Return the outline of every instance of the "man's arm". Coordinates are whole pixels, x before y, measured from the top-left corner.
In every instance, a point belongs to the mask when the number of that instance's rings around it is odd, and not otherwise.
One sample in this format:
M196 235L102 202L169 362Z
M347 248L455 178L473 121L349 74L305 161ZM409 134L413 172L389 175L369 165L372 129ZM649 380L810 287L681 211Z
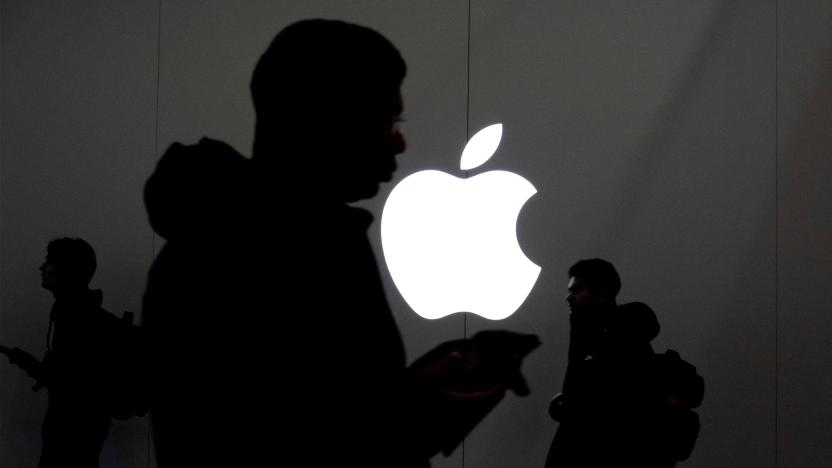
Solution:
M537 336L503 330L491 330L478 333L469 339L446 342L424 355L411 365L409 370L420 401L416 404L419 409L416 418L433 440L425 438L426 452L432 455L440 451L448 455L461 443L463 439L502 399L509 388L520 397L530 392L520 371L522 359L540 344Z
M18 348L11 348L0 345L0 354L6 355L11 363L17 366L26 372L30 376L37 380L38 382L34 389L40 388L44 375L44 367L42 363L29 353Z

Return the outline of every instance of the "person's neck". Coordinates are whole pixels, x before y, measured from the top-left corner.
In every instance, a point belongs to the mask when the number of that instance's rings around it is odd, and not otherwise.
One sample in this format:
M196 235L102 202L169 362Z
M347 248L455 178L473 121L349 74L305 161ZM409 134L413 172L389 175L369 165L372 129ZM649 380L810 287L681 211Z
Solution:
M336 187L334 182L326 178L326 168L318 169L314 168L314 161L319 161L321 165L325 164L325 159L313 153L304 153L294 147L289 147L278 150L272 145L255 146L252 161L254 165L254 177L263 180L257 185L268 191L270 198L274 196L287 198L292 206L305 205L323 205L340 206L346 203Z
M572 326L582 335L593 335L600 334L609 327L615 317L614 313L617 308L616 302L604 302L594 304L576 314L573 314Z
M85 286L83 287L78 287L58 289L52 292L54 297L56 301L65 301L74 300L84 296L91 290Z
M599 319L601 323L603 328L607 328L615 318L615 313L617 309L617 305L615 301L611 301L609 302L605 302L599 305L597 310L599 315Z

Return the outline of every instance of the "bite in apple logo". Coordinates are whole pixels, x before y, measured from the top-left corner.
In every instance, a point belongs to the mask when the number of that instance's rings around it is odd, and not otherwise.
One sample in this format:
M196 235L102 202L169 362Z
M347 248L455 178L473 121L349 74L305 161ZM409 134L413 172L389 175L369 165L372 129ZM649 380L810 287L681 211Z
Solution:
M419 315L428 319L436 319L458 312L470 312L492 320L504 319L514 313L526 299L537 279L541 268L529 260L521 250L516 236L516 222L523 205L536 191L533 185L521 176L505 171L489 171L464 180L437 170L424 170L408 176L393 189L384 206L381 222L381 238L384 257L394 283L409 306ZM461 156L460 169L467 170L478 167L490 159L499 145L502 135L502 124L494 124L479 131L470 139Z

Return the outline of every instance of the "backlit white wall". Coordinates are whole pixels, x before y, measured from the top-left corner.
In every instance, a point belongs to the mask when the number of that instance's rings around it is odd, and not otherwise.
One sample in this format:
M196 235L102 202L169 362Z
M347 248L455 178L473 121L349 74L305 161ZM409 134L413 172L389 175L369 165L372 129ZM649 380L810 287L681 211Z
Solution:
M331 1L264 2L138 0L61 2L0 0L0 343L43 352L50 297L39 288L38 267L49 239L65 235L85 237L98 250L100 268L93 285L104 289L107 309L139 311L146 270L160 246L146 222L140 192L160 153L173 141L196 142L202 135L225 140L245 154L250 150L254 117L247 86L254 63L278 30L299 18L320 17L343 19L374 27L396 43L410 66L404 87L407 147L394 183L421 168L455 171L468 134L497 120L505 124L502 145L483 169L508 169L525 175L539 190L522 212L517 231L527 255L543 268L537 287L515 316L497 324L470 315L427 321L409 311L381 265L390 301L412 359L442 341L496 326L539 334L544 344L523 365L533 393L524 399L509 395L450 458L435 457L434 467L541 467L556 426L545 414L549 397L561 388L569 327L563 300L566 268L577 259L599 255L614 261L623 276L622 300L642 300L654 307L664 328L654 347L678 349L706 378L706 399L699 411L704 428L688 467L764 467L821 466L832 457L832 436L829 431L832 354L824 346L831 332L829 279L832 275L830 179L832 80L832 8L826 1L601 1L508 2L495 0ZM35 466L46 393L31 394L29 378L0 359L0 467ZM102 467L153 467L145 419L115 424L102 456ZM391 182L367 206L379 215ZM378 222L371 234L378 247Z

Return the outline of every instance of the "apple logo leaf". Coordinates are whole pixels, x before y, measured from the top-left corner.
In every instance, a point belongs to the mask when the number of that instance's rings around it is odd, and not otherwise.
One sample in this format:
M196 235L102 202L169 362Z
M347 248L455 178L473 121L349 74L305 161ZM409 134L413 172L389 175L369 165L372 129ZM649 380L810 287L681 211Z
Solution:
M460 160L460 166L461 170L469 170L480 166L492 157L500 143L502 135L502 124L498 123L484 128L478 132L469 140L462 153Z

